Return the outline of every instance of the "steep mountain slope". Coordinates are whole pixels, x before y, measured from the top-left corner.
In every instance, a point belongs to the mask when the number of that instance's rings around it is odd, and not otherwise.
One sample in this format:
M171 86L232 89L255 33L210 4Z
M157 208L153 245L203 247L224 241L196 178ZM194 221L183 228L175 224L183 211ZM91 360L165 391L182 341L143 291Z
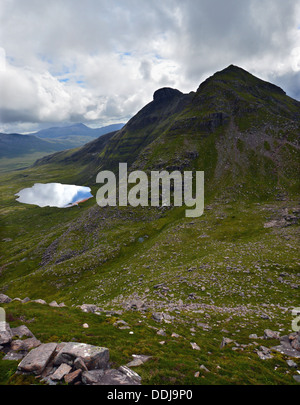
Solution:
M156 91L152 101L139 112L105 144L101 144L90 158L89 172L82 171L83 176L92 184L99 169L117 170L119 162L127 162L132 169L155 170L163 168L167 170L184 169L205 170L207 192L222 192L224 196L234 193L243 198L249 195L258 197L271 198L278 194L289 192L295 193L299 186L299 164L300 102L289 98L283 90L272 84L259 79L239 67L232 65L222 71L215 74L200 85L197 91L189 94L183 94L177 90L166 88ZM85 160L85 148L76 152L77 165L81 165ZM68 155L66 162L74 159ZM60 155L60 162L65 158Z

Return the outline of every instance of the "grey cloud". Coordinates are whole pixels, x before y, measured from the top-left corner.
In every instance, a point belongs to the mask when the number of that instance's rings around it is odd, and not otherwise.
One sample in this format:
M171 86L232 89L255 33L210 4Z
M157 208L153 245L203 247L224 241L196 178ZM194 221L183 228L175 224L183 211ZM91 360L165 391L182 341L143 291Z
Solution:
M161 86L173 86L184 92L195 90L205 78L233 63L240 66L266 80L270 80L284 88L288 94L299 99L300 44L300 5L292 0L175 0L116 0L112 1L96 0L53 0L49 1L27 0L10 0L1 3L0 18L2 45L6 52L8 68L15 74L10 80L5 80L5 94L6 102L2 102L2 118L8 125L24 121L35 123L79 121L88 123L109 121L131 116L147 102L151 100L153 92Z
M275 82L289 95L294 98L298 100L300 100L300 71L298 72L290 72L280 76L274 77L273 80Z
M140 65L140 67L139 69L142 76L144 80L150 80L151 78L151 63L149 61L145 60L143 60Z

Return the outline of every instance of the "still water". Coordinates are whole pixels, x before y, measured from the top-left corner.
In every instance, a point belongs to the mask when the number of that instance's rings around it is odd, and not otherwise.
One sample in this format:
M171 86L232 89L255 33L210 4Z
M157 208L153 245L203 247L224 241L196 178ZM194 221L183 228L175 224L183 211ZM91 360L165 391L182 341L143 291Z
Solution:
M76 205L81 202L92 197L91 190L89 187L80 186L57 183L50 183L44 184L40 183L36 183L32 187L23 189L16 194L15 194L18 198L16 200L21 203L32 204L37 205L40 207L45 207L47 206L52 207L65 208L70 207Z

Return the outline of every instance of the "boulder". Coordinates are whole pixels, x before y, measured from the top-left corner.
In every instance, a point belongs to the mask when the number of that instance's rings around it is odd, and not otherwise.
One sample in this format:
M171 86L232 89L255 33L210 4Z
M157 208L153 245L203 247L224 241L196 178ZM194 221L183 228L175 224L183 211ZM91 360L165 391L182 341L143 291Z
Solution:
M94 369L104 369L108 367L109 355L109 351L107 348L95 346L83 343L69 342L59 351L54 360L54 365L58 366L63 363L73 366L74 362L76 358L81 357L84 362L86 366L89 370Z
M23 359L27 353L25 352L17 352L11 351L7 353L6 354L2 360L8 360L15 361L19 361Z
M0 294L0 304L5 303L9 303L13 300L11 298L4 294Z
M57 343L45 343L47 344L42 344L36 348L30 351L18 365L18 371L28 373L41 374L49 362L53 355L57 346Z
M68 384L74 384L79 381L81 380L81 376L82 370L79 369L71 373L65 375L64 378L65 382Z
M141 381L141 377L134 371L129 368L130 367L124 366L120 366L118 369L118 371L122 372L123 374L133 381L136 381L139 385Z
M142 365L143 363L143 361L142 360L137 358L137 359L132 360L132 361L127 364L127 367L137 367Z
M300 355L299 351L298 351L294 349L290 346L289 347L281 344L281 345L276 346L272 347L272 350L274 350L289 357L298 358L300 359Z
M71 366L68 365L64 363L62 363L57 369L50 377L53 381L59 381L63 379L65 375L69 374L72 369Z
M256 351L258 355L261 360L265 360L273 358L273 356L271 354L271 350L269 348L262 346L260 346L259 350Z
M221 348L222 348L229 344L233 342L234 341L229 338L223 337L220 347Z
M59 306L56 301L53 301L49 303L49 306L54 307L59 307Z
M292 368L297 368L298 367L296 363L292 360L288 360L286 361L288 366Z
M140 382L139 382L135 379L130 378L129 376L119 370L112 369L110 370L106 370L103 376L99 382L95 385L140 385Z
M204 331L208 331L212 329L211 326L205 323L199 322L197 322L197 327L199 327L203 329Z
M296 358L300 358L300 332L294 332L287 336L282 336L280 339L280 345L273 347L272 349L277 351L287 356Z
M88 313L92 313L101 312L102 310L102 309L93 304L82 304L82 305L78 307L84 312Z
M194 342L190 342L191 345L193 350L200 350L200 347Z
M33 333L30 331L26 325L22 325L20 326L15 328L11 328L12 335L15 336L19 337L20 339L24 337L25 336L30 338L34 337Z
M113 326L118 327L122 327L128 329L129 327L128 323L123 320L116 320L118 321L114 322Z
M291 344L292 348L298 351L300 351L300 335L298 332L298 336L294 339L291 342Z
M280 339L280 335L279 332L273 331L269 329L265 329L267 330L264 330L264 339Z
M162 322L164 318L163 319L163 315L162 313L154 312L152 315L152 319L157 322Z
M134 359L134 361L141 361L142 363L143 364L152 358L152 356L144 355L139 355L133 354L132 356Z
M99 370L95 370L85 371L82 373L82 377L81 377L83 384L88 385L92 385L96 384L100 382L102 377L103 377L105 371L103 370L97 369Z
M44 305L48 304L47 303L47 302L41 299L36 299L38 300L34 300L31 302L38 303Z
M81 357L77 357L74 362L74 365L75 369L81 369L82 371L86 371L88 370L86 365L84 361Z
M15 351L24 350L28 351L41 345L41 342L37 339L34 337L23 340L13 340L11 343L11 349Z

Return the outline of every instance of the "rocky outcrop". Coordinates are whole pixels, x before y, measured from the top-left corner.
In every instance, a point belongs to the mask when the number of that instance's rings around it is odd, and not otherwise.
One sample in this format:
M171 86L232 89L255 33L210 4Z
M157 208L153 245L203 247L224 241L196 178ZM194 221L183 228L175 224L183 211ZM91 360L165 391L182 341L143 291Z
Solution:
M269 329L266 329L264 332L264 339L280 339L280 335L279 332L273 331Z
M183 93L176 89L166 87L164 88L159 89L154 93L153 98L154 101L167 101L175 97L179 97L183 95Z
M6 353L2 360L9 360L20 361L17 370L17 374L33 374L48 384L53 385L63 382L72 385L141 385L141 377L135 372L130 369L130 367L138 366L149 360L151 356L134 355L134 360L126 365L119 367L119 369L111 369L109 362L109 350L106 348L83 343L73 342L58 343L54 342L44 344L34 337L33 333L24 325L11 329L7 322L0 332L0 351ZM26 336L28 339L21 339Z
M93 304L83 304L80 306L77 307L79 308L84 312L89 313L89 312L93 313L102 312L103 310L104 309L100 308Z
M107 348L99 347L82 343L69 342L60 350L56 357L54 361L54 366L58 366L64 363L69 365L73 367L74 362L77 358L81 358L86 366L88 370L97 369L105 369L108 367L109 357L109 351Z
M280 340L280 345L273 347L272 348L272 349L290 357L299 358L300 358L300 331L298 331L281 337Z

